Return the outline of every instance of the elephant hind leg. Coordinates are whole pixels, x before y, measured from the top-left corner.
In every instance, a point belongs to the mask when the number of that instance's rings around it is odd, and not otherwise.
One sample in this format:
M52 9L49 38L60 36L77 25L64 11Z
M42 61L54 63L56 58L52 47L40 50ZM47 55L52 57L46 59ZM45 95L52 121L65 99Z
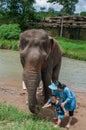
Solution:
M48 73L42 73L42 77L43 85L43 91L44 99L45 103L50 97L51 93L51 91L48 87L51 83L51 74L47 72Z
M54 82L55 84L56 80L60 79L59 78L59 75L61 66L61 62L60 61L59 65L55 66L53 70L52 77L52 82Z

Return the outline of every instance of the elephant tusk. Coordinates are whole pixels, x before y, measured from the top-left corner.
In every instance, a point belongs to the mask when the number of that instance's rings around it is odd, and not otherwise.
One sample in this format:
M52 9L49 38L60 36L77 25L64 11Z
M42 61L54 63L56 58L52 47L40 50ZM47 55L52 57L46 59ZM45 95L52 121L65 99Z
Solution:
M26 90L26 86L24 81L22 81L22 84L23 90Z

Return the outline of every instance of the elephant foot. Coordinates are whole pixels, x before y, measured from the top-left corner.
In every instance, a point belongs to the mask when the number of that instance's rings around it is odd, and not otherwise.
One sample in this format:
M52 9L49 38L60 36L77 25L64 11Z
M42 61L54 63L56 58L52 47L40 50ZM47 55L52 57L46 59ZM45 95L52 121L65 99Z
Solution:
M34 114L38 114L40 110L40 109L38 105L34 106L29 106L29 108L30 112Z

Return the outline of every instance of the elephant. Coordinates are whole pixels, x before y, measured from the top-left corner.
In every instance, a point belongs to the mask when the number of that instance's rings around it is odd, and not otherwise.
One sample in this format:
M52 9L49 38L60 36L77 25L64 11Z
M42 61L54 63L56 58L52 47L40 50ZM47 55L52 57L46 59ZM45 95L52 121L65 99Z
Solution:
M37 111L37 101L36 97L37 87L38 87L41 80L42 80L43 84L43 89L44 101L47 101L51 94L51 90L47 87L52 83L50 82L56 82L56 80L58 80L61 64L62 55L61 50L57 42L51 37L48 34L45 30L41 29L30 29L25 31L20 34L20 41L19 46L20 60L23 68L23 72L22 76L26 86L28 95L28 106L29 110L33 113L36 113Z

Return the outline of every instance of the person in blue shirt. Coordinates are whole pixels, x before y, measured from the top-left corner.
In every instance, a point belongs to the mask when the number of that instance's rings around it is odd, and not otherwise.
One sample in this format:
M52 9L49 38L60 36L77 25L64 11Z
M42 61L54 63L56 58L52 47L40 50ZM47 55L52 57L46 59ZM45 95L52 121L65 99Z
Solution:
M62 108L61 105L62 101L59 101L55 96L51 96L49 100L47 102L42 108L46 108L51 106L52 104L55 108L56 112L56 117L58 118L55 118L59 121L57 121L55 127L59 126L61 123L61 119L63 119L65 117L66 111L63 106Z
M74 114L74 110L76 109L76 97L74 93L64 84L61 84L58 80L56 83L52 83L52 84L48 86L52 91L52 95L57 97L61 98L62 101L61 106L65 108L69 113L69 120L67 126L66 124L66 128L70 128L71 121Z

